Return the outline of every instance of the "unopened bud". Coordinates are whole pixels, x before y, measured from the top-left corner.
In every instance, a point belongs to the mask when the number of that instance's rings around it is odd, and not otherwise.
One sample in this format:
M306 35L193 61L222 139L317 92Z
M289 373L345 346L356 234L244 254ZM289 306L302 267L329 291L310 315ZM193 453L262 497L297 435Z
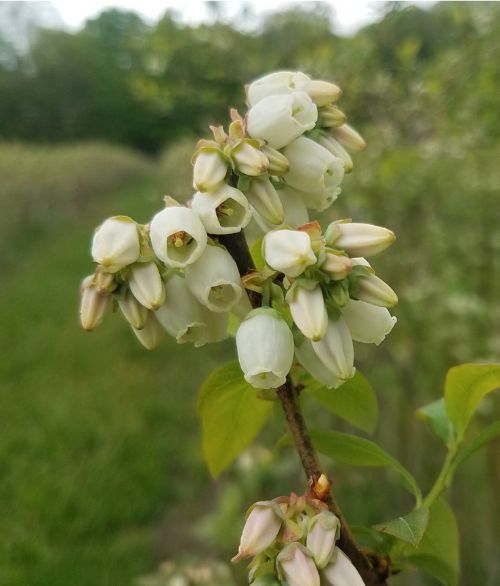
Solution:
M238 553L232 560L234 562L244 558L254 556L260 553L269 547L275 540L280 530L282 523L282 519L278 514L279 506L275 503L271 501L262 501L254 504L247 518L241 537Z
M346 222L335 222L330 224L326 232L326 240L328 245L338 249L346 251L351 257L359 257L372 256L381 252L390 246L396 239L395 235L392 231L385 228L369 224Z
M153 311L148 311L146 322L142 329L131 328L142 345L148 350L153 350L158 347L165 335L165 331L157 320Z
M268 178L258 178L251 181L250 186L245 194L249 202L263 218L272 224L279 225L283 223L284 219L284 209L280 198L276 190L271 182Z
M113 292L117 287L117 283L115 279L115 275L113 273L109 273L101 269L101 267L98 267L95 273L94 278L94 284L97 290L101 294L109 294Z
M328 150L332 154L343 162L345 172L348 173L352 171L353 167L353 161L350 155L345 149L336 139L331 136L327 135L321 135L318 140L319 144Z
M367 145L365 141L359 133L348 124L344 124L333 130L334 136L346 149L356 151L361 151L365 149Z
M379 307L392 307L396 305L398 301L398 297L392 288L380 278L373 274L368 276L359 278L356 283L355 292L355 298Z
M324 256L324 260L321 266L321 270L327 273L332 280L342 280L351 272L352 266L352 261L347 255L337 254L335 252L327 250Z
M342 90L336 85L332 83L320 80L312 80L307 85L305 90L307 93L318 107L324 106L338 100L342 94Z
M147 263L136 263L131 267L129 277L129 285L133 294L140 303L146 308L154 310L158 309L162 304L164 300L164 289L161 277L157 265L152 261Z
M231 157L238 171L244 174L252 177L261 175L267 171L269 164L267 157L260 149L246 141L242 140L231 150Z
M195 156L193 174L193 185L196 190L202 192L210 192L216 189L226 176L228 165L221 151L214 148L207 147L201 149Z
M318 126L326 128L332 128L337 127L345 123L346 117L345 113L340 110L336 105L328 104L319 110Z
M326 567L322 573L326 586L365 586L365 584L359 573L348 557L343 552L343 551L336 547L334 553L331 563Z
M298 280L289 290L286 296L286 300L290 309L294 322L306 338L317 341L325 335L328 323L328 317L321 288L317 283L305 280Z
M268 145L266 145L261 148L261 150L266 156L269 162L268 171L269 175L279 176L283 175L288 171L289 167L289 163L287 158L279 151Z
M107 272L114 273L137 260L140 254L140 249L139 236L136 223L130 218L126 216L116 216L106 220L102 225L98 227L93 238L92 247L92 256L95 261L101 265Z
M278 555L276 561L279 573L289 586L320 586L320 576L310 552L301 544L295 542L286 546Z
M311 519L307 536L306 546L312 554L318 568L323 569L330 561L333 555L336 541L339 537L340 525L339 519L332 512L323 511Z
M144 328L148 315L148 311L135 297L128 288L124 294L119 294L117 299L119 307L125 318L133 328L138 330Z
M94 278L91 274L83 280L80 290L81 295L80 314L80 322L83 329L87 331L92 331L102 323L105 314L110 304L110 295L99 293L93 283Z

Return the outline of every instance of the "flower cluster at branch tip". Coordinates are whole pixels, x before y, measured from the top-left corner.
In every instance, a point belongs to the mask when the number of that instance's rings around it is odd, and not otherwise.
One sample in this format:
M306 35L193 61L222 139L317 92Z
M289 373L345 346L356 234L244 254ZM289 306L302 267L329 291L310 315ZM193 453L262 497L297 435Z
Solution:
M242 534L238 553L232 560L236 562L248 558L252 558L249 567L249 579L252 586L279 586L283 584L290 586L364 586L364 582L356 569L347 556L336 546L340 531L340 521L327 507L323 502L307 495L299 497L293 493L290 497L280 497L271 501L257 502L250 508Z

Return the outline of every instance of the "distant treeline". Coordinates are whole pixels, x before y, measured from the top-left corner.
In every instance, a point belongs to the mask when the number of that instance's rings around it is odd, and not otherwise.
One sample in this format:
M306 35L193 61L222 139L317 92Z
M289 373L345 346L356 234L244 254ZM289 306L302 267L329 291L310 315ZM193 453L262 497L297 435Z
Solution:
M305 4L303 10L295 9L269 16L255 32L242 32L219 22L192 27L181 23L168 11L156 25L149 26L135 13L110 9L89 22L77 33L43 29L32 43L29 52L20 56L0 38L0 137L49 142L83 139L105 139L153 152L186 132L203 133L207 124L227 119L227 105L244 106L243 84L262 73L283 68L295 68L339 82L345 90L349 112L358 124L370 121L381 125L397 118L399 136L402 128L405 140L417 141L433 130L450 131L450 126L467 124L484 125L490 133L498 130L497 114L500 107L500 7L494 3L440 3L427 10L395 3L386 6L384 18L350 38L336 36L327 3Z

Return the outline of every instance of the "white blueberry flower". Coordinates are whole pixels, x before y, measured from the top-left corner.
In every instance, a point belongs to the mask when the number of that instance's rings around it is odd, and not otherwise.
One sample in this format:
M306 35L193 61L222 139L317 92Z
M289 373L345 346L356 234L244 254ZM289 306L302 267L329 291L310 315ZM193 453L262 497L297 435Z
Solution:
M320 340L325 335L328 324L328 316L321 288L318 283L302 279L295 282L293 286L287 292L286 299L293 319L295 323L304 336L314 341Z
M263 253L267 264L272 268L292 278L298 277L308 266L315 264L317 260L312 248L309 235L305 232L294 230L288 230L284 229L270 232L265 236L263 243Z
M383 307L378 307L363 301L351 300L341 310L342 318L346 323L354 340L359 342L379 344L384 340L386 335L390 333L396 322L397 318L391 315L387 309Z
M94 275L89 275L82 282L80 290L81 297L80 310L80 322L83 329L87 331L91 331L98 327L102 322L106 312L110 306L110 295L99 293L93 283Z
M243 290L237 265L230 254L224 248L208 245L199 259L187 267L185 273L185 282L188 288L198 301L214 312L225 312L230 310L241 298Z
M268 177L263 178L257 178L252 180L249 187L246 191L245 194L249 202L258 213L267 221L274 225L278 225L284 222L284 209L280 197Z
M195 210L180 206L171 206L164 209L154 216L150 225L150 236L153 249L157 257L170 267L184 268L202 255L207 243L207 233L200 218Z
M204 192L208 192L216 190L221 183L223 182L228 170L228 163L219 149L207 147L202 149L195 155L193 173L193 186L197 191Z
M351 172L353 168L353 161L351 157L344 147L339 143L336 139L329 135L320 135L318 140L319 144L325 148L334 156L340 159L343 163L344 167L344 171L347 173Z
M119 308L126 319L133 328L138 329L144 328L147 320L148 312L147 308L139 302L128 288L123 294L119 294L117 299Z
M332 562L322 571L322 578L327 586L365 586L365 583L357 570L345 553L336 546Z
M305 197L299 192L290 187L287 186L277 191L284 209L284 224L293 228L297 228L309 222L309 216L305 202Z
M154 312L149 310L148 310L146 322L141 329L132 328L133 331L137 338L144 347L149 350L154 350L161 342L165 334L164 330L157 320Z
M331 560L334 552L336 540L339 538L340 524L338 517L329 511L323 511L313 517L310 522L306 542L306 547L311 553L318 568L323 569Z
M267 157L260 149L246 141L242 140L231 150L231 157L238 171L249 176L258 176L266 172L269 166L269 161Z
M279 554L276 559L278 570L281 576L286 582L288 586L320 586L320 576L310 552L304 546L297 542L293 542L285 547Z
M246 520L241 537L238 553L232 560L234 562L247 557L251 557L257 555L273 544L281 528L283 522L282 517L278 514L279 508L273 501L262 501L254 504L249 513Z
M102 225L97 228L93 238L91 253L94 261L100 264L107 272L114 273L137 260L140 255L140 244L137 224L130 218L126 216L116 216L106 220Z
M298 361L312 377L325 386L330 389L339 387L344 381L331 371L326 366L320 359L314 350L310 340L305 339L295 350L296 357Z
M351 272L352 266L352 261L349 257L342 254L338 254L332 251L327 249L324 255L324 259L321 265L321 270L325 272L334 280L342 280Z
M303 90L311 81L310 77L300 72L281 71L265 75L248 85L247 90L247 98L249 106L253 106L266 97L276 95L289 94L298 90Z
M247 127L249 136L267 141L272 148L279 149L289 144L306 131L314 128L318 116L317 107L305 92L295 92L287 95L272 95L264 98L249 110L247 117Z
M313 341L312 345L317 355L326 367L337 377L343 382L355 375L354 360L354 351L352 337L346 324L343 319L329 321L325 336L320 341Z
M395 240L395 234L386 228L369 224L348 222L334 222L329 225L325 235L328 245L345 251L352 257L361 257L372 256L381 252L390 246Z
M208 233L216 235L238 233L243 228L247 226L251 219L252 215L247 199L241 191L226 184L222 184L217 190L211 193L204 193L198 192L194 194L192 202L192 209L198 213Z
M350 150L357 151L363 151L366 147L366 143L359 133L357 131L347 124L344 124L334 129L333 133L335 138L346 148Z
M276 388L284 384L293 362L294 350L293 335L287 324L277 312L271 309L253 310L241 324L236 335L236 343L239 361L246 381L256 388Z
M164 288L160 273L157 266L154 262L147 262L145 263L137 263L131 266L128 280L131 291L135 297L144 307L154 310L158 309L162 304L164 300Z

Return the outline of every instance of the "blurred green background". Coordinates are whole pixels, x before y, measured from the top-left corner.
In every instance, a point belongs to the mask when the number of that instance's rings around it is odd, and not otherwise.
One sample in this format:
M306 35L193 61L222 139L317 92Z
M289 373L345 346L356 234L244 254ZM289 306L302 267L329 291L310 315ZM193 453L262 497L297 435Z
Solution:
M236 546L245 508L253 501L301 490L304 482L294 453L269 450L284 428L278 413L261 440L215 483L209 477L201 458L199 427L195 410L198 385L214 366L235 356L231 343L196 350L168 341L152 354L142 349L118 315L111 315L98 331L87 335L78 329L78 281L93 270L88 253L91 231L106 215L127 214L144 223L161 204L162 194L190 195L190 151L209 123L226 122L228 104L244 108L243 83L275 69L299 69L317 77L337 82L345 90L341 105L370 147L355 159L355 168L331 214L389 226L399 235L397 245L375 262L377 270L399 293L398 324L381 348L358 347L357 364L372 382L380 399L381 417L375 438L428 488L443 456L430 432L414 418L415 409L440 395L446 369L461 362L499 359L500 338L500 4L447 2L423 9L398 3L380 5L380 19L350 37L337 36L327 3L307 3L265 19L257 28L244 32L224 21L223 9L215 4L212 23L188 27L171 11L153 26L131 12L110 10L87 22L81 31L37 30L22 49L0 34L0 248L2 269L0 291L0 585L8 586L122 586L153 572L162 560L228 559ZM497 441L469 461L461 470L449 499L457 512L462 538L462 586L500 585L500 466ZM408 512L410 503L388 474L337 468L326 462L347 517L355 524L374 523ZM499 415L499 400L493 396L482 406L477 426ZM308 416L345 431L349 426L308 405ZM393 581L400 585L432 585L433 580L418 574Z

